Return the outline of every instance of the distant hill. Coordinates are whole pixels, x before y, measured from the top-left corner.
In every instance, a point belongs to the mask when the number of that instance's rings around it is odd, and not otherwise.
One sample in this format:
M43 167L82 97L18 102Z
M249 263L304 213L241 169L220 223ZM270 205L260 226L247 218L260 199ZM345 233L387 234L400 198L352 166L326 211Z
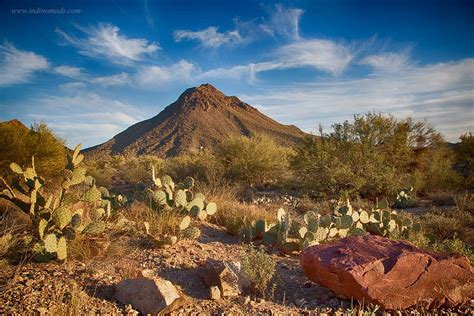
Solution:
M211 149L231 136L242 135L250 136L258 133L266 135L274 139L279 145L293 146L306 134L295 126L281 124L266 116L250 105L233 96L226 96L210 84L204 84L200 86L188 89L180 95L178 99L153 118L134 124L105 143L84 150L89 156L97 156L121 154L128 155L154 154L163 157L170 157L198 151L201 146L206 150Z

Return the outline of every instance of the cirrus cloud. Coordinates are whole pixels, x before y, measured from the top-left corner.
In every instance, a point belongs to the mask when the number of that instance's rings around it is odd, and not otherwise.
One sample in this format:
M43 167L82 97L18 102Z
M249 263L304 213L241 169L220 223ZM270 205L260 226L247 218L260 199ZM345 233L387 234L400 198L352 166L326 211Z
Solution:
M33 52L25 51L17 49L13 44L7 42L0 46L1 57L0 72L0 86L4 86L29 82L32 78L34 73L40 71L48 69L50 65L46 58Z
M84 38L79 38L65 32L60 29L56 29L56 33L69 44L79 49L79 53L89 57L100 58L104 58L118 64L129 64L129 63L143 60L145 56L155 52L160 49L158 43L152 42L142 38L129 38L119 33L120 29L115 25L101 23L100 25L87 27L75 26L87 36Z

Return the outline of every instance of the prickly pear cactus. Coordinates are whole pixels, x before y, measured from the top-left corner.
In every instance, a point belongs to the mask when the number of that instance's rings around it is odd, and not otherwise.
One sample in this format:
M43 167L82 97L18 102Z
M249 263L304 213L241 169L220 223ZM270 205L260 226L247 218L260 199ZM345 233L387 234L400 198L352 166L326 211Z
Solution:
M84 194L86 201L94 202L100 202L102 197L108 195L105 188L97 189L93 178L85 176L87 170L79 165L85 157L80 152L80 143L67 158L67 166L61 173L63 180L59 189L55 192L47 196L43 191L44 179L37 175L35 168L35 161L33 156L31 166L24 169L14 162L9 168L21 178L15 180L14 185L9 185L2 177L0 179L5 189L0 193L0 197L9 200L30 216L32 222L35 227L35 234L31 240L34 258L40 261L45 261L55 258L62 260L67 260L67 239L72 239L76 234L76 230L80 228L82 223L82 210L70 210L69 206L77 202L75 195L67 191L72 187L82 183L90 182L90 189ZM110 213L110 205L103 210L108 214Z
M201 232L199 228L192 226L194 227L189 227L184 230L183 230L182 234L183 238L193 240L199 239Z
M99 235L104 232L105 228L105 223L101 221L95 221L90 223L82 230L82 234L89 235Z
M250 243L256 240L262 240L264 244L278 248L286 254L295 254L307 247L315 244L349 236L359 236L369 233L388 237L394 234L407 238L412 233L418 233L422 231L422 226L408 218L402 218L394 211L389 209L388 201L384 200L379 201L375 209L368 211L360 210L354 210L348 199L344 204L334 210L331 214L322 216L312 211L306 213L303 218L303 223L292 220L289 214L282 209L277 210L277 224L269 225L263 220L259 220L253 223L246 223L240 233L241 240L246 243Z

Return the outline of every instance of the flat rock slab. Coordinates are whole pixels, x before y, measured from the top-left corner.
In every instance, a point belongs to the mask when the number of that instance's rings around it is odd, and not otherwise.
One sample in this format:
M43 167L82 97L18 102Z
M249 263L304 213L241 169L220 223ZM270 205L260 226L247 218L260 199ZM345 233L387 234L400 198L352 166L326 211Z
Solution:
M403 309L416 305L434 308L443 306L448 307L458 306L467 302L474 296L474 268L466 257L453 254L437 254L420 249L407 241L397 241L373 235L347 237L332 243L317 245L306 248L300 255L300 263L307 277L311 280L330 289L338 295L356 299L360 302L376 304L386 309Z

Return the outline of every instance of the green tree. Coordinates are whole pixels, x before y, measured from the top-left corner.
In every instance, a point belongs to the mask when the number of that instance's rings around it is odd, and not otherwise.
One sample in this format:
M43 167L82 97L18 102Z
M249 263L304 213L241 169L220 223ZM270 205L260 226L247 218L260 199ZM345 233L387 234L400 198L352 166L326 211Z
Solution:
M263 135L257 135L253 137L238 136L229 138L218 147L215 154L217 161L224 167L224 176L230 180L241 181L249 185L259 185L276 181L288 174L288 157L290 153L289 149L278 145L271 139Z
M355 115L353 122L346 121L332 125L332 131L328 133L323 133L320 127L320 137L308 136L297 149L292 159L292 165L298 177L306 188L320 194L329 196L350 195L359 195L372 198L383 196L389 196L400 187L405 186L410 179L410 174L416 167L416 150L435 146L442 141L442 137L426 122L415 121L411 118L399 120L390 115L384 115L380 113L368 113L364 115Z
M11 121L0 123L0 166L3 177L9 169L8 166L11 162L17 162L20 166L25 167L31 163L31 157L35 155L35 161L38 174L42 176L48 177L56 175L66 164L66 155L67 149L65 146L65 141L56 136L52 131L45 123L35 124L29 129L18 121Z

